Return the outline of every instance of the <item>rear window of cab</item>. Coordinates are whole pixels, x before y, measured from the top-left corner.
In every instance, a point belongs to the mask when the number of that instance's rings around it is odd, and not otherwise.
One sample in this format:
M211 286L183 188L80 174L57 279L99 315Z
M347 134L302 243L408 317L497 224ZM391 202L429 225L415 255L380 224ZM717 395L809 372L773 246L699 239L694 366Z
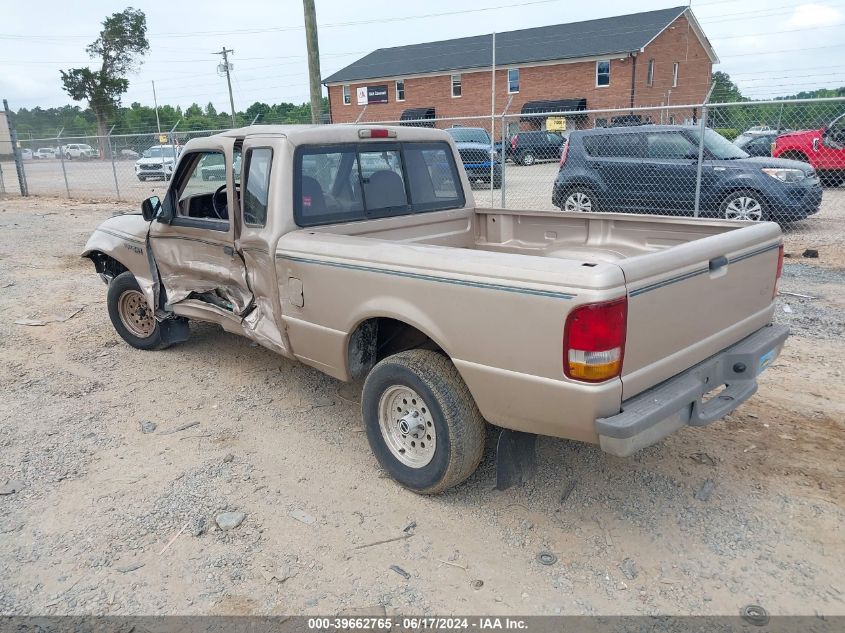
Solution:
M298 226L304 227L459 208L465 206L465 197L450 145L445 142L395 142L391 141L297 147L294 157L294 218Z

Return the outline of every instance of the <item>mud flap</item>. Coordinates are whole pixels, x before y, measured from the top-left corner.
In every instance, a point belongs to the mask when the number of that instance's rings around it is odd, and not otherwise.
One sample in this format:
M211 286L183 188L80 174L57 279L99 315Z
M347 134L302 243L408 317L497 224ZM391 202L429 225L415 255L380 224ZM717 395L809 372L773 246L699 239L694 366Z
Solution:
M168 345L184 342L189 338L189 327L188 320L183 318L169 318L160 322L160 326L162 330L162 336Z
M496 489L503 491L515 485L524 483L535 476L537 468L536 449L537 435L506 429L502 429L497 445L496 466Z

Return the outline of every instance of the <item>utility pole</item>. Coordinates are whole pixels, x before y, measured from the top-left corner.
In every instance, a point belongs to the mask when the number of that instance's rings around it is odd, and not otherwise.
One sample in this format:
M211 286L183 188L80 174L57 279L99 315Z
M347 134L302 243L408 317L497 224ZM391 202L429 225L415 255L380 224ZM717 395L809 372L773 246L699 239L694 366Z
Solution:
M161 134L161 130L159 117L159 113L157 104L157 100L154 81L152 81L152 88L154 100L155 112L156 116L157 130L159 135Z
M313 124L320 124L322 108L322 97L321 78L316 14L314 0L303 0L305 28L308 58L310 91L311 117Z
M232 127L236 127L235 116L235 110L231 82L230 71L232 70L232 66L228 61L228 54L235 52L231 49L227 49L223 46L222 50L212 54L222 55L223 59L223 63L218 66L218 72L224 72L227 80L230 102L232 123Z

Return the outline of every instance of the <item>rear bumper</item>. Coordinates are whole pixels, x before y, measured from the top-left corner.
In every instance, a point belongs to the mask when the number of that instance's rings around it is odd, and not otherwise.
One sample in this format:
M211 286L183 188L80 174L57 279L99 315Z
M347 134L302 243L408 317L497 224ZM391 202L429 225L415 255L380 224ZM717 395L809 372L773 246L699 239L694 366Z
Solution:
M622 403L622 411L614 416L596 419L595 427L602 450L611 454L624 457L661 440L684 426L702 426L718 420L731 412L756 392L758 375L778 356L788 335L788 327L769 324L744 339L669 380ZM702 396L724 384L725 390L705 402Z

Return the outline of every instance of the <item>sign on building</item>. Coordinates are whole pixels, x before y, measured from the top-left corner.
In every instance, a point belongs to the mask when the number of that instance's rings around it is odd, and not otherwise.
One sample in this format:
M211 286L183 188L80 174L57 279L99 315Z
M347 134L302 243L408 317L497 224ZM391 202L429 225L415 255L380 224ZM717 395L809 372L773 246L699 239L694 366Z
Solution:
M376 86L364 86L356 88L357 105L365 105L379 103L388 103L388 89L387 85L378 85Z
M562 132L566 130L566 117L548 117L546 120L546 129L550 131L555 131Z

